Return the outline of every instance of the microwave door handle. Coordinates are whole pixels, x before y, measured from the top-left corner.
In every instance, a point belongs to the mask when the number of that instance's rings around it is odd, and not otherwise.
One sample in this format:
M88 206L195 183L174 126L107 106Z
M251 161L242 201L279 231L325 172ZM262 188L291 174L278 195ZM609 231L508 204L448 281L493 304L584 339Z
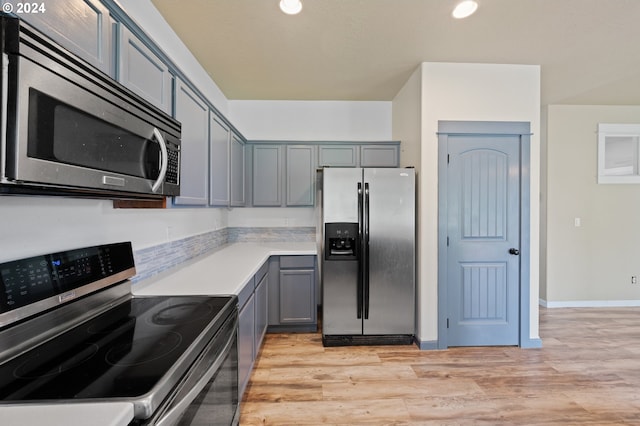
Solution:
M152 187L152 191L155 192L159 189L163 182L165 178L167 169L168 161L168 154L165 141L159 130L156 128L153 129L153 134L160 146L161 152L161 169L159 175L157 179L154 183Z

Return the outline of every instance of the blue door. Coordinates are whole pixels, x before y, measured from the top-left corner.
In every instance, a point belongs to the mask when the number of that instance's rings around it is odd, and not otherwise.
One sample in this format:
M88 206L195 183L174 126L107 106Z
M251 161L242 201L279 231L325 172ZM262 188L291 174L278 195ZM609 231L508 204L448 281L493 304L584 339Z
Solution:
M448 135L447 145L448 155L446 183L446 227L447 237L446 260L446 294L447 342L449 346L517 345L519 341L520 303L520 182L521 168L520 137L515 135Z

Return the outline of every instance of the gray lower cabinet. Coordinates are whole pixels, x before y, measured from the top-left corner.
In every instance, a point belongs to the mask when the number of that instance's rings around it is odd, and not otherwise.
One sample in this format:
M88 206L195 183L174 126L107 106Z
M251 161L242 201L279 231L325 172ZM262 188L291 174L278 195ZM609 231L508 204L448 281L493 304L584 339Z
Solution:
M170 115L172 106L172 76L166 64L158 57L129 30L122 23L118 25L120 33L118 81L131 90Z
M238 339L238 364L239 386L239 395L241 399L248 382L255 358L256 353L254 348L255 342L254 336L255 330L255 295L252 293L249 298L239 312Z
M317 330L316 272L316 256L298 256L272 256L269 261L269 331L279 332L288 331L312 332Z
M209 108L206 102L179 79L176 79L175 117L182 123L181 157L180 176L180 196L174 198L174 205L195 205L206 206L208 202L208 167L209 159L208 155L209 139Z
M111 41L111 21L108 9L98 0L48 0L36 2L2 2L13 5L13 12L26 21L40 30L53 40L105 73L111 75L111 64L113 47Z
M238 298L239 306L238 347L238 357L239 397L241 399L250 377L251 371L260 349L266 330L267 324L268 294L267 290L268 276L268 264L266 261L257 272L239 293Z
M255 328L254 339L256 351L256 356L261 346L267 330L268 322L268 274L265 274L256 286L255 291Z

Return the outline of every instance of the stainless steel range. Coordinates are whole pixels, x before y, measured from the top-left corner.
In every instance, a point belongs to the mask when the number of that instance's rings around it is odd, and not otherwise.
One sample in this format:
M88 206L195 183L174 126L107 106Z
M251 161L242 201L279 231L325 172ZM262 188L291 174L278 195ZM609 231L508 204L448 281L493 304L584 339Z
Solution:
M136 274L130 243L117 243L28 258L0 264L0 405L82 402L131 402L134 407L134 425L147 424L162 425L206 423L220 425L238 424L237 296L132 296L129 278Z

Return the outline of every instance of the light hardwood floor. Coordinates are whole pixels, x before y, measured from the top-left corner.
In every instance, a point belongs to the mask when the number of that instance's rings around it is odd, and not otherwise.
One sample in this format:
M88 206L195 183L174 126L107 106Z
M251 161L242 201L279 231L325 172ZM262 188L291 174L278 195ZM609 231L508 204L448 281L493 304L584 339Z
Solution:
M323 348L320 334L268 334L242 402L240 425L354 425L363 424L386 425L491 425L502 424L525 425L586 425L640 425L640 308L540 308L540 335L543 341L542 349L521 349L513 347L452 348L441 351L420 351L414 346L388 346Z

